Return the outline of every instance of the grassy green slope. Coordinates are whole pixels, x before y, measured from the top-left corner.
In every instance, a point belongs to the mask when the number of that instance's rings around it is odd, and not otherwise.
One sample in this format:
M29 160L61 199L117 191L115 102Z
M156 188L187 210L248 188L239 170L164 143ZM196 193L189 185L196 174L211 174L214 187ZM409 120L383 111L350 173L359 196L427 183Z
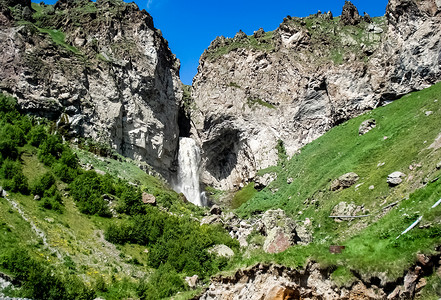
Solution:
M251 264L257 261L272 261L293 266L303 265L309 256L325 265L340 266L366 274L377 274L383 271L389 279L397 278L416 261L416 253L421 252L429 254L441 243L441 206L431 209L432 205L441 198L440 171L436 166L441 160L441 150L437 148L437 139L441 132L441 83L430 88L410 94L388 105L374 110L334 128L318 139L304 147L288 161L260 172L276 172L278 176L276 180L239 208L236 212L245 217L271 209L281 208L300 223L308 219L313 223L310 229L314 235L314 242L307 246L295 246L281 254L270 255L259 252L244 260L237 261L237 265ZM370 217L337 223L331 217L333 208L342 201L364 207L365 211ZM331 192L330 187L333 180L348 172L356 172L360 177L359 181L350 188ZM394 171L402 171L407 176L399 186L391 187L387 184L387 176ZM370 118L376 119L377 127L361 137L357 131L361 123ZM329 254L328 247L333 244L346 245L345 253L336 256ZM422 215L422 222L416 228L397 240L396 237Z

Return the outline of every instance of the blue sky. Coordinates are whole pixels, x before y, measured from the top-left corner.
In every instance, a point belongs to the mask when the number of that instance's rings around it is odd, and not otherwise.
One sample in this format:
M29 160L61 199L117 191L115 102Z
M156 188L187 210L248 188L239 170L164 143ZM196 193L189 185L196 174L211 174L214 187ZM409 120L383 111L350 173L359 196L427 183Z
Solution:
M153 16L155 27L160 29L167 40L172 51L181 60L181 80L186 84L191 84L193 78L196 73L200 56L210 43L217 36L233 37L237 31L242 30L249 35L261 27L266 31L275 30L287 15L303 17L316 13L319 9L323 12L331 10L335 17L340 15L344 4L344 0L333 1L327 0L311 0L307 1L291 0L274 0L270 1L256 0L226 0L222 1L198 0L181 1L177 0L135 0L139 7L146 10ZM383 16L388 0L353 0L360 13L366 12L372 16ZM51 5L57 1L48 0L44 2Z

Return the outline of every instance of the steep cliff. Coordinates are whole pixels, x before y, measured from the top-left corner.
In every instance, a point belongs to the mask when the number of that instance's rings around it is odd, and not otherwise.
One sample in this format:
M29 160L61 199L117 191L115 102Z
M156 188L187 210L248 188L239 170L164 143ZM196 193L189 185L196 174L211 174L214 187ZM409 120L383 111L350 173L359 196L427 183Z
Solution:
M408 92L427 87L441 78L440 17L441 2L432 0L418 1L390 0L385 17L371 19L368 15L362 16L346 2L342 18L333 18L332 13L318 14L305 18L292 18L288 16L274 32L256 31L252 37L240 32L232 39L217 37L201 57L198 73L194 79L192 95L197 107L192 113L194 124L193 135L198 138L203 152L203 181L218 188L227 189L237 188L256 176L257 170L276 164L278 157L277 145L284 146L287 154L291 156L302 146L317 138L332 127L359 114L395 99Z
M179 62L171 52L160 31L154 28L152 17L145 10L141 11L133 2L129 4L116 0L99 0L95 2L87 0L60 0L54 5L32 4L28 1L1 1L0 20L0 58L2 67L0 71L0 89L18 98L21 108L25 111L67 124L71 133L108 144L119 153L138 160L146 161L163 174L168 175L176 154L179 133L178 122L179 103L182 97L181 83L179 79Z

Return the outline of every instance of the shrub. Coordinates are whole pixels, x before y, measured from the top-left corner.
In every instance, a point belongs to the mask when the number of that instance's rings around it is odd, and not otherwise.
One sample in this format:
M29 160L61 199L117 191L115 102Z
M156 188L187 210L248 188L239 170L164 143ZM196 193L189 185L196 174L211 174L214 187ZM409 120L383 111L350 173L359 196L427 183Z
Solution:
M61 137L57 135L51 135L39 145L38 158L45 164L50 166L51 165L58 159L61 157L62 152L64 148L63 146Z
M166 263L160 266L152 275L149 281L141 284L138 289L138 295L143 299L150 300L160 299L172 296L178 292L186 289L186 285L183 280L178 274L174 268L170 264Z
M47 172L39 178L33 186L31 191L33 195L39 195L41 196L55 184L55 179L53 175L49 172Z
M42 125L38 125L34 127L33 127L28 134L28 140L31 145L37 147L39 147L42 142L46 140L47 136L48 136L45 127Z
M75 179L70 185L71 194L74 199L77 203L79 210L83 213L87 214L92 215L96 214L105 217L110 217L111 215L110 211L106 202L103 200L102 195L106 192L102 186L102 177L93 171L88 171L75 178Z
M20 127L9 124L5 124L0 131L0 140L11 140L14 144L16 146L23 146L26 142L25 135L23 131Z
M0 170L0 174L1 178L6 179L12 179L14 175L20 172L21 172L21 167L19 163L8 159L6 159L3 163L1 168Z

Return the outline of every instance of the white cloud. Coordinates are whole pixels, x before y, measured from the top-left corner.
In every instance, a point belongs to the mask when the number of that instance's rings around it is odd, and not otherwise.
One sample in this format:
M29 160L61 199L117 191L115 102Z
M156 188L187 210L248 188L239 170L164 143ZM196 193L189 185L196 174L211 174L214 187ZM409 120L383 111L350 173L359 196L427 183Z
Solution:
M148 0L147 3L146 7L148 8L146 9L150 9L150 8L152 4L153 0Z

